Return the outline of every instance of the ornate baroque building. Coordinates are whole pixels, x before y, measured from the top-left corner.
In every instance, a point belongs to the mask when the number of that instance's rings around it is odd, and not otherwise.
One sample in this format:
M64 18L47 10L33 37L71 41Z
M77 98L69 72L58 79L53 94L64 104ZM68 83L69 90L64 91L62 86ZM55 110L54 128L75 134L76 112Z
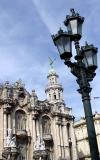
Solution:
M77 147L75 137L73 124L74 120L73 114L72 116L71 112L71 108L66 107L64 102L63 95L63 89L61 84L59 84L58 79L59 78L54 69L51 69L47 77L48 79L48 84L45 89L45 92L47 96L47 99L43 101L38 100L38 98L34 90L33 90L31 94L27 91L21 81L16 82L14 85L11 85L7 82L3 85L0 86L0 160L57 160L78 160Z

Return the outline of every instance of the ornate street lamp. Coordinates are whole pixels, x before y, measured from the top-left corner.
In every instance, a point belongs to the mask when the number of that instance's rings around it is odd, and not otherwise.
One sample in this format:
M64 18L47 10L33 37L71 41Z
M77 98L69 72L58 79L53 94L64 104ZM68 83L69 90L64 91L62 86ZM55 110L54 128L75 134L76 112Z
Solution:
M86 41L86 43L84 47L83 45L80 49L79 40L81 39L82 35L82 23L84 22L84 18L82 17L72 9L71 10L72 15L70 16L71 15L66 16L66 20L64 22L65 26L67 26L68 32L64 32L60 29L58 32L58 34L52 36L54 43L56 46L59 52L61 59L63 59L65 64L66 65L71 68L71 73L77 77L77 80L76 80L79 85L79 87L78 92L82 95L82 99L84 108L85 115L87 127L88 137L90 149L91 157L92 160L100 160L99 158L99 154L97 142L95 129L94 124L93 117L90 100L90 95L91 89L90 84L89 82L93 80L94 76L96 75L95 71L97 67L97 48L92 45L88 45ZM72 52L72 42L73 40L75 44L76 54L75 58L76 62L71 62Z
M67 55L67 57L68 59L72 57L72 53L71 40L70 35L66 32L62 32L64 31L60 28L61 29L57 32L59 33L54 36L53 34L52 38L56 40L54 42L58 49L61 59L65 59Z

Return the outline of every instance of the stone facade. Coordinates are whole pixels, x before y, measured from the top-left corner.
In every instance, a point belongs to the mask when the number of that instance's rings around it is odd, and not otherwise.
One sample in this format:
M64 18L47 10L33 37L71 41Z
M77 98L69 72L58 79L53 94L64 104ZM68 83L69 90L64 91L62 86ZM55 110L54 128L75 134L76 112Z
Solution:
M90 151L89 146L87 133L86 122L84 118L79 119L81 120L75 122L74 125L75 132L77 144L78 154L80 160L91 160L90 155ZM100 154L100 114L99 114L96 112L94 116L94 122L96 133L98 145L99 151Z
M47 77L48 79L48 84L46 87L45 92L47 96L47 99L43 101L39 100L34 89L31 94L26 90L21 80L17 82L13 85L11 85L7 82L0 86L0 142L0 160L43 160L41 159L48 160L78 160L77 147L75 138L74 127L74 118L71 112L71 108L66 107L63 97L63 90L62 86L58 81L59 76L56 73L54 69L51 69Z

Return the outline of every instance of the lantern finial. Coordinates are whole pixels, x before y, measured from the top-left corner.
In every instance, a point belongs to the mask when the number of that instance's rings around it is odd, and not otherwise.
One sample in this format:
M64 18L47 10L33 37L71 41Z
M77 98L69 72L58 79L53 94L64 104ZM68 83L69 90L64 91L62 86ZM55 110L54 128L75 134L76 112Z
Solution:
M75 12L74 8L71 8L70 11L72 13L72 17L76 17L79 16L79 13Z
M73 17L75 15L75 11L74 8L71 8L70 10L72 14Z
M58 33L59 34L63 33L63 31L61 27L60 26Z

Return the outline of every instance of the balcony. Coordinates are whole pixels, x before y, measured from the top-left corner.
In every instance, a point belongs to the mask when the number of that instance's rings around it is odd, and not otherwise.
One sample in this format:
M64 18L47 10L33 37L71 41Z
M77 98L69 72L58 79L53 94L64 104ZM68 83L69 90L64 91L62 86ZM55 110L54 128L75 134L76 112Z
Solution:
M53 140L52 135L50 134L44 134L43 136L43 140L46 142L52 142Z
M39 151L34 151L33 154L33 159L36 160L41 159L39 158L43 159L47 159L48 154L47 154L46 150L37 150Z
M17 129L16 132L16 136L19 138L25 138L29 135L27 135L27 131L25 130Z

